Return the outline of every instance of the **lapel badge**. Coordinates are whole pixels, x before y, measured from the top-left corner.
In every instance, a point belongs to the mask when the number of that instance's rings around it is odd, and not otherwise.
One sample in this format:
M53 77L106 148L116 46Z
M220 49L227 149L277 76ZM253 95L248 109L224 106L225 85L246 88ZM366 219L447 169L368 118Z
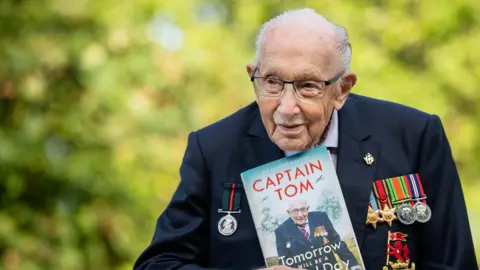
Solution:
M381 269L386 270L392 269L415 270L415 263L411 261L409 256L410 252L408 247L406 237L409 235L399 232L390 232L389 230L388 235L387 248L387 252L386 265ZM389 260L393 257L393 261Z
M364 158L363 158L366 164L370 166L372 165L374 161L374 157L369 153L367 153Z

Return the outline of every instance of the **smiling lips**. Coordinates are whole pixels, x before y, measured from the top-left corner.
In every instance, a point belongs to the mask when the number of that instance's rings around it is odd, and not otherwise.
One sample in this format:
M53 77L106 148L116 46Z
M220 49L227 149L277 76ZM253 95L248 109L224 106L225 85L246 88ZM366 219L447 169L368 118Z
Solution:
M277 127L280 131L282 133L288 136L295 136L299 134L303 129L303 124L299 125L277 125Z

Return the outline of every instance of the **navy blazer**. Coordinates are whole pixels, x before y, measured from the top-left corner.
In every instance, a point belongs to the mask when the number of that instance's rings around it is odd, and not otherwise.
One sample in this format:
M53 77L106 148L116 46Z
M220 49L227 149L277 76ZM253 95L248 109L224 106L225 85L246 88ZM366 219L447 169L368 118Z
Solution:
M339 114L339 141L337 173L366 269L380 269L386 264L387 240L388 231L406 233L411 259L419 269L478 269L463 193L449 143L439 117L402 105L351 94ZM158 219L153 239L150 244L137 260L133 269L174 269L189 270L212 269L251 269L265 265L247 200L243 197L240 214L234 214L238 221L238 229L232 236L224 236L218 232L217 222L225 215L216 211L221 207L224 182L242 183L240 173L252 168L283 157L283 152L270 140L262 123L258 107L255 102L228 117L189 135L188 142L180 170L181 181L171 201ZM390 228L386 223L378 224L376 229L365 223L373 180L419 172L432 214L431 219L426 223L416 223L407 226L395 220ZM371 166L365 165L363 158L368 152L376 159Z
M335 250L335 252L346 265L352 266L359 265L353 254L348 248L345 242L340 237L334 228L329 218L325 212L317 211L310 211L308 215L309 238L307 239L306 237L290 217L281 224L275 231L277 251L279 258L279 265L286 265L287 258L292 258L296 255L303 254L314 249L324 248L327 245L333 248L330 250ZM328 262L332 264L336 264L336 259L333 252L325 253L318 257L323 262ZM322 226L327 234L324 238L329 242L325 243L323 236L315 236L315 227ZM295 264L290 267L294 268Z

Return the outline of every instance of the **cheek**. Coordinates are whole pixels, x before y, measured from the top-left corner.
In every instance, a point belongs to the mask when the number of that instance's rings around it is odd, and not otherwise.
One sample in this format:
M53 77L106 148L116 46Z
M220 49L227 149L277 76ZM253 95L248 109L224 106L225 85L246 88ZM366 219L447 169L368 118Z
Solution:
M302 105L304 106L300 106L300 108L304 117L311 122L317 122L322 119L323 119L325 115L326 107L323 103L319 102L314 102L316 103L306 104Z
M257 101L262 117L263 121L268 125L273 125L273 115L278 105L276 100L274 100L263 98L258 98Z
M316 104L311 106L303 108L302 112L309 123L309 133L313 133L315 134L320 132L323 130L325 123L325 118L327 117L325 112L326 107L322 104Z

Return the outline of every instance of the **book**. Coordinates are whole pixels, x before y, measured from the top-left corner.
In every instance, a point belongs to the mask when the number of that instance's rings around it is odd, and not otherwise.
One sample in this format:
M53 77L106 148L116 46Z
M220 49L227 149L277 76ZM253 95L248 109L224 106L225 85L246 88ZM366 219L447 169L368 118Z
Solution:
M253 168L242 173L241 176L249 206L251 211L265 262L268 267L280 265L311 270L350 269L365 269L357 242L331 156L326 147L321 146Z

